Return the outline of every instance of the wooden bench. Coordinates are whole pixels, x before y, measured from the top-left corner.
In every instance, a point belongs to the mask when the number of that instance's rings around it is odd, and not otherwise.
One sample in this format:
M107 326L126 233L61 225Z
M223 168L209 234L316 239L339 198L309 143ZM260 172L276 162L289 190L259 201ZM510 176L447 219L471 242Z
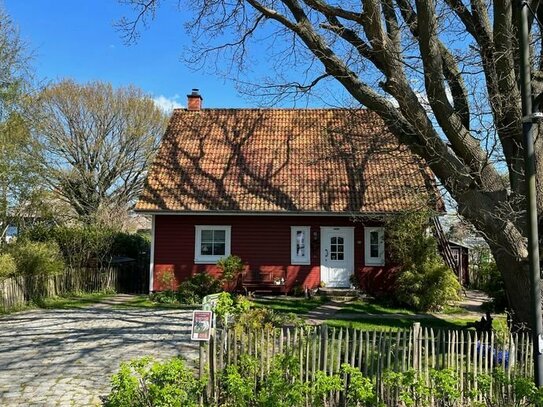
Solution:
M246 294L250 292L274 292L285 293L285 286L286 276L284 271L271 271L251 270L247 270L242 273L242 286Z

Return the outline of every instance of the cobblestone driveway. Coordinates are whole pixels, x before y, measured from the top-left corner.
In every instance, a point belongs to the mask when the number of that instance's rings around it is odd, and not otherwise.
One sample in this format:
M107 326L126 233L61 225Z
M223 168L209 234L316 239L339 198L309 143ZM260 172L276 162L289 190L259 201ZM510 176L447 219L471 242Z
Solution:
M109 393L109 378L118 368L121 361L146 355L162 358L180 354L189 359L195 359L197 348L190 340L190 325L192 312L179 310L122 309L104 305L98 305L89 308L68 310L42 310L19 313L0 318L0 406L90 406L102 404L99 397Z

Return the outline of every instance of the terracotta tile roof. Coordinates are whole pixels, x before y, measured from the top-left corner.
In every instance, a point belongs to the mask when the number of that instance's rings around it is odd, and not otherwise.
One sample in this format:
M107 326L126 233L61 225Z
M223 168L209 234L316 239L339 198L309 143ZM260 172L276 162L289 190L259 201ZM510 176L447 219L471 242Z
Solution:
M367 110L327 109L207 109L196 111L177 109L172 116L136 207L137 211L168 211L289 212L384 213L408 209L421 204L421 197L438 196L431 171L389 132L377 115ZM438 197L436 205L440 208L442 201Z

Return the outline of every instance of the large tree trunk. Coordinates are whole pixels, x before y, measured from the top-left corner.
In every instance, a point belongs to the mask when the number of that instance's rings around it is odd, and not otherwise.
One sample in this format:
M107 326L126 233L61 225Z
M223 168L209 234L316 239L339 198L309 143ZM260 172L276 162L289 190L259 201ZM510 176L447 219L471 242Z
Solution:
M513 319L516 323L528 326L532 316L530 297L530 280L528 270L528 262L524 259L519 259L504 251L502 247L495 247L495 245L491 245L493 254L498 267L503 276L506 289L507 300L514 311L512 315ZM519 242L519 246L523 243Z

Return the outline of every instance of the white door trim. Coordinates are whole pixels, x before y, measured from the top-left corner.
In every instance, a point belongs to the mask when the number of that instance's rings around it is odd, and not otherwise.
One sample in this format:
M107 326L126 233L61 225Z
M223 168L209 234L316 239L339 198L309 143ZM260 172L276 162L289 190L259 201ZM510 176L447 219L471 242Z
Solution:
M320 266L321 280L329 287L337 287L348 288L350 285L350 281L346 280L339 283L330 280L330 268L325 259L325 252L328 247L328 237L331 232L336 231L345 233L346 242L345 240L344 255L345 253L343 268L349 277L354 273L354 226L344 227L346 226L320 226L320 248Z

